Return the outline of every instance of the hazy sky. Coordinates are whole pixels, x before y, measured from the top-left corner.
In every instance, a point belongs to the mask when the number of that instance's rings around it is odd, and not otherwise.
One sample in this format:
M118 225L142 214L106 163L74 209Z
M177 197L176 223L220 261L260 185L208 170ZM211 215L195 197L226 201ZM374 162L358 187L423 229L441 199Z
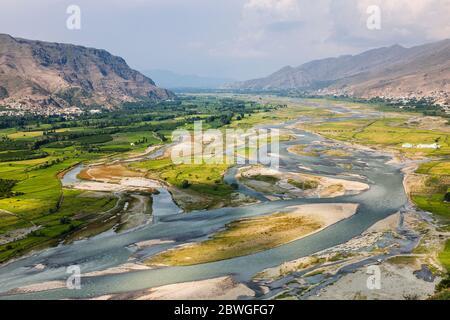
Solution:
M92 47L103 48L126 59L129 65L140 70L157 69L166 69L181 73L245 79L267 75L286 65L296 66L313 59L360 52L371 48L398 43L406 46L450 38L450 0L69 0L0 0L0 32L26 38L79 44ZM81 8L81 30L70 30L66 28L67 7L73 4ZM378 5L381 10L381 30L371 30L367 29L367 8L371 5Z

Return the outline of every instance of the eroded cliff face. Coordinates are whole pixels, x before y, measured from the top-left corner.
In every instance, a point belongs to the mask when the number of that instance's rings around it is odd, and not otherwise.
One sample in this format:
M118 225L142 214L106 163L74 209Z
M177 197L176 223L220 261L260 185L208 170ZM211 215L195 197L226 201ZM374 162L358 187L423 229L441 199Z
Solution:
M149 99L157 101L169 99L174 97L173 93L165 89L157 87L151 79L130 68L123 58L115 56L104 50L83 47L74 45L17 39L7 35L0 35L0 104L12 107L19 106L30 108L100 106L110 108L118 106L123 102Z

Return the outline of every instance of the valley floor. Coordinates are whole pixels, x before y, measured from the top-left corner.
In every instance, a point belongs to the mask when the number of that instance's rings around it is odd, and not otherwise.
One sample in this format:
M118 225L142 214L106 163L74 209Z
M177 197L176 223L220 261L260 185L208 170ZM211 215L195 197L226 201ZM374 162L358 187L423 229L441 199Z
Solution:
M250 255L275 249L321 232L358 215L358 204L339 200L376 191L377 186L354 170L356 166L368 166L363 161L353 158L355 153L369 151L395 157L389 164L403 168L405 189L408 195L408 203L397 212L377 222L362 233L344 242L302 257L267 268L242 283L229 276L197 281L181 281L139 290L99 295L95 299L226 299L249 298L292 299L424 299L446 295L449 289L439 284L448 277L448 224L449 204L445 200L449 185L449 130L438 121L436 129L425 128L417 115L387 114L383 118L369 106L313 100L300 103L281 98L265 97L265 103L280 104L287 103L286 107L271 113L260 113L232 122L229 126L252 127L257 124L277 123L302 118L299 123L289 125L333 140L313 141L308 144L293 144L287 149L290 154L306 161L295 162L296 169L278 171L259 166L241 166L233 177L234 185L225 182L224 178L230 169L230 165L173 165L167 156L175 143L155 146L145 152L102 158L85 155L85 164L68 184L63 181L58 209L65 209L58 216L48 215L44 228L38 219L14 213L18 207L9 198L0 202L7 204L0 211L5 232L0 234L0 245L5 249L2 254L7 259L17 244L28 240L30 235L41 244L42 236L52 240L51 228L57 229L55 236L65 235L64 244L98 235L108 235L111 230L118 234L137 231L162 219L164 227L171 222L158 215L160 204L155 204L161 191L169 191L172 211L194 212L194 216L221 208L256 206L267 200L267 206L283 201L320 199L327 203L286 205L282 209L232 219L218 228L180 236L183 240L173 237L136 241L126 245L132 252L126 263L90 272L84 276L91 278L163 270L169 266L196 266ZM21 285L0 294L9 295L46 292L64 288L65 283L55 279L37 284ZM26 169L37 160L25 160L29 162L0 167L10 179L25 175L31 188L35 183ZM405 138L414 143L440 141L442 148L435 150L405 150L402 146ZM64 168L76 166L80 163L66 159L63 163L51 165L48 174L53 177ZM379 270L381 287L371 290L367 284L369 270ZM303 163L339 168L339 174L318 173ZM334 106L371 119L343 119L343 113L332 112ZM28 194L29 190L22 186L13 190ZM30 207L36 199L24 199ZM24 219L19 229L17 219Z

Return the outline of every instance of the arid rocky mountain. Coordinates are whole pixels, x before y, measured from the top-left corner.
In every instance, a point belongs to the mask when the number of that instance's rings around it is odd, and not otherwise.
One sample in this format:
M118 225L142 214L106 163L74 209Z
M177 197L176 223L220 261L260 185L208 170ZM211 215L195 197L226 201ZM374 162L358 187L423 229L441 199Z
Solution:
M91 106L115 107L126 101L136 101L142 99L164 100L174 97L173 93L165 89L157 87L153 81L137 71L131 69L122 58L111 55L108 51L67 44L53 43L20 39L4 34L0 34L0 105L23 110L70 108L72 107Z
M439 42L408 48L397 45L371 50L358 55L350 55L313 61L295 68L291 67L286 67L264 78L235 83L225 86L232 89L257 90L289 90L293 89L313 92L321 94L331 94L346 95L364 98L381 97L392 98L415 97L434 97L437 102L448 102L450 94L450 40L444 40Z

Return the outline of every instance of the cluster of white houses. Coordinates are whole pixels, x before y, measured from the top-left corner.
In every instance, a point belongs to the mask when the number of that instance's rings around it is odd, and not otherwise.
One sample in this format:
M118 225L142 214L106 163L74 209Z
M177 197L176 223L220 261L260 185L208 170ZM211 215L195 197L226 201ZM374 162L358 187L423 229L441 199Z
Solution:
M416 145L409 143L404 143L402 146L402 148L409 148L426 149L440 149L440 145L436 143L430 144L420 144Z

